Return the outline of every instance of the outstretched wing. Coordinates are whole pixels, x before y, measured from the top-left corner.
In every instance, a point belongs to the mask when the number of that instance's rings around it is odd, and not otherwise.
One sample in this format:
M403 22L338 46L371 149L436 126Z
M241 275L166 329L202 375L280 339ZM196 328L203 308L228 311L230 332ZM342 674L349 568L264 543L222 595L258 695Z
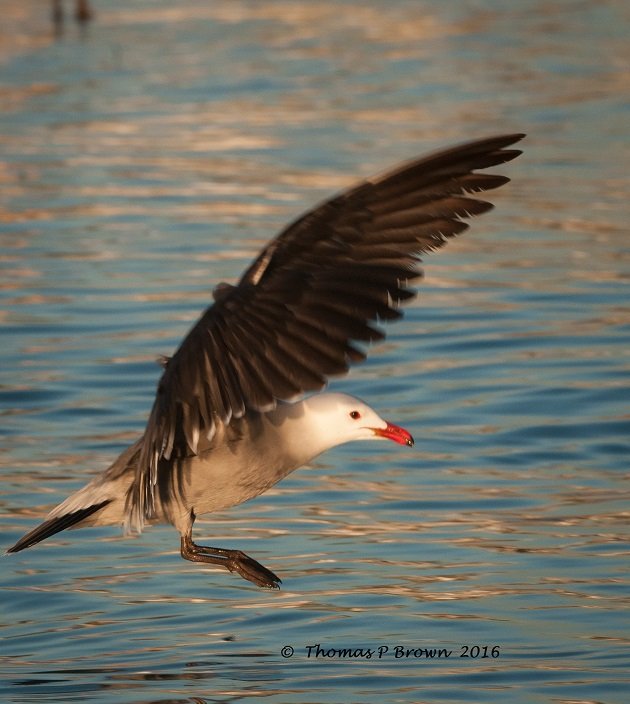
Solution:
M402 165L393 170L363 182L314 208L294 222L264 248L235 287L223 285L215 291L215 302L189 332L172 358L166 363L146 429L136 477L128 498L129 527L139 529L153 511L153 497L159 461L197 454L200 438L211 438L218 423L226 424L250 410L267 411L280 401L323 388L329 376L345 373L351 363L363 360L367 353L355 344L383 340L384 334L374 323L400 318L399 304L415 296L408 283L420 274L417 264L422 253L441 247L447 239L464 231L468 225L462 219L488 211L492 204L466 195L497 188L510 180L503 176L474 172L515 159L521 151L506 148L523 137L521 133L473 141Z

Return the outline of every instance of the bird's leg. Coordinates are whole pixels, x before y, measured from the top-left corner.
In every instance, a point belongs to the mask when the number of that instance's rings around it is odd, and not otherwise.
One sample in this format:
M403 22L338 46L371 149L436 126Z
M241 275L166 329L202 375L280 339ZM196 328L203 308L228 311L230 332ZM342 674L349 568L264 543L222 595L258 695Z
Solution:
M281 581L279 577L249 556L239 550L232 550L198 545L193 542L191 532L181 537L181 556L185 559L196 562L218 565L232 572L236 572L246 579L261 587L278 588Z

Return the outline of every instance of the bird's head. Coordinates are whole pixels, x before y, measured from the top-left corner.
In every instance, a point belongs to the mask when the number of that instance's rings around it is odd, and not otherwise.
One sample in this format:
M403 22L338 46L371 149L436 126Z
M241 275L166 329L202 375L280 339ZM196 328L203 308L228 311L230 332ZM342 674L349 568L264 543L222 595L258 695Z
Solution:
M380 439L388 439L402 445L413 446L415 441L408 431L383 419L368 405L355 397L338 393L324 393L308 398L305 403L307 414L312 417L312 422L329 447L357 440Z

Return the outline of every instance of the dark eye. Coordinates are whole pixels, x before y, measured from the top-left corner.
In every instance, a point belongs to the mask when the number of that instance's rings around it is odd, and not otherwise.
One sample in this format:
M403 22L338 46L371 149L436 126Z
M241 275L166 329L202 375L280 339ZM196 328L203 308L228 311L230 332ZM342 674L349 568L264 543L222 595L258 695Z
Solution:
M355 420L361 418L361 415L359 411L355 410L349 413L350 417Z

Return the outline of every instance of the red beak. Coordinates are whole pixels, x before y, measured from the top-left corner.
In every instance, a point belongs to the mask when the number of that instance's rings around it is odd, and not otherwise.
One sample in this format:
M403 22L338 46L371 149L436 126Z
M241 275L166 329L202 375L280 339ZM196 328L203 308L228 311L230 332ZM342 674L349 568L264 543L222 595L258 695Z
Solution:
M373 432L377 435L391 440L399 444L411 447L414 445L414 439L408 431L394 424L387 422L386 428L372 428Z

